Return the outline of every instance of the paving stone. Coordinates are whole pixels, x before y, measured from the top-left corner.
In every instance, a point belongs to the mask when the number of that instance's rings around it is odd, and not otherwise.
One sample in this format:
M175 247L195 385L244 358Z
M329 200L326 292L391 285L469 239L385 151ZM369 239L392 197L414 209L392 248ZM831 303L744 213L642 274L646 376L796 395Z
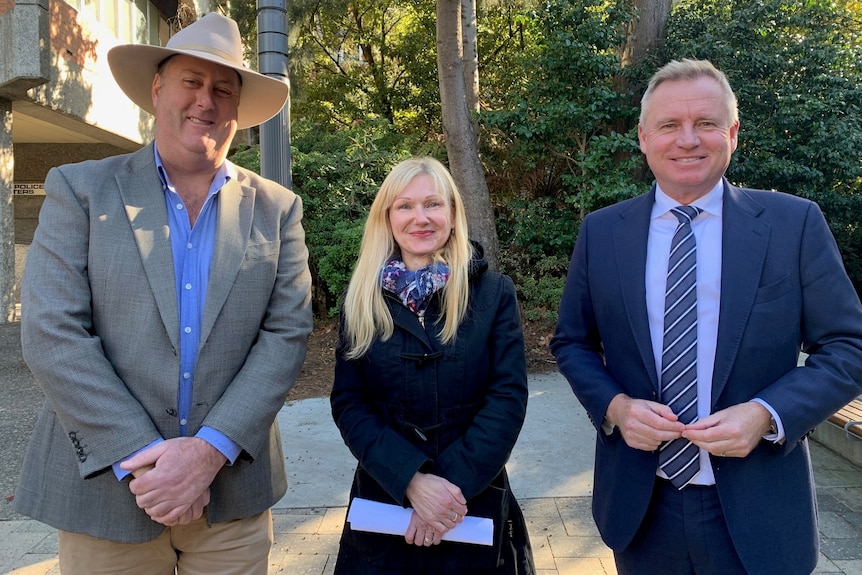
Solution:
M320 534L334 534L341 535L346 519L347 507L340 507L338 508L330 508L326 510L326 513L319 527L318 532Z
M534 561L537 571L548 570L556 570L556 565L550 543L547 536L535 536L531 533L531 544L533 552Z
M568 537L549 537L550 545L555 558L568 557L566 558L581 557L604 558L612 557L612 552L603 542L599 537L581 536L570 536Z
M327 555L308 555L286 554L278 566L271 566L269 570L269 575L283 574L284 575L321 575L325 573L331 573L333 570L326 572L327 564L331 558ZM332 560L334 570L334 557Z
M561 558L557 560L558 575L618 575L612 560L610 563L597 558Z
M273 513L273 528L275 533L300 533L313 534L318 533L320 526L323 521L326 510L318 508L313 510L296 510L296 512L289 511L285 513Z
M286 549L287 554L294 555L336 555L338 550L339 537L334 534L317 535L315 534L292 534L288 533L276 537L274 548L281 550Z
M855 526L848 521L840 514L833 512L821 512L819 515L819 530L822 537L833 539L844 539L859 538L859 533Z
M842 575L862 575L862 561L858 560L840 560L833 563L839 568Z
M821 538L821 552L830 560L836 563L842 560L862 560L862 540L858 539L837 539Z
M47 554L43 555L37 554L27 554L16 564L14 564L8 572L4 570L3 573L9 573L9 575L59 575L59 564L54 554Z

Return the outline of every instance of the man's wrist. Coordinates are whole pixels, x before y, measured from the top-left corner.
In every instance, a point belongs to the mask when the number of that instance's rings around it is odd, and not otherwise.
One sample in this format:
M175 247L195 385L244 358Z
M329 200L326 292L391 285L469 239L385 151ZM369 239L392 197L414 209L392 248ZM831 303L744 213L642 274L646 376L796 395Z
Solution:
M773 436L778 434L778 426L776 421L774 417L770 414L769 421L769 427L767 433L767 435Z

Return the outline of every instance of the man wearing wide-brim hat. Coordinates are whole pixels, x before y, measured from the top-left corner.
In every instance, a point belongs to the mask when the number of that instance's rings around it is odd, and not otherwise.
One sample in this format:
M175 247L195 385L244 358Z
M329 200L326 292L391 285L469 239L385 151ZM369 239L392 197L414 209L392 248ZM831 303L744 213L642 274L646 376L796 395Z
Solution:
M272 535L270 507L284 495L287 486L276 416L299 372L311 329L310 284L300 199L289 190L225 160L236 129L255 125L277 114L287 100L288 85L245 68L236 22L213 12L177 33L165 47L130 45L114 47L107 56L114 78L131 100L155 116L155 142L134 153L51 169L45 181L46 197L27 260L22 287L22 350L26 361L47 399L35 427L14 501L16 510L59 529L60 568L64 575L95 574L266 574Z

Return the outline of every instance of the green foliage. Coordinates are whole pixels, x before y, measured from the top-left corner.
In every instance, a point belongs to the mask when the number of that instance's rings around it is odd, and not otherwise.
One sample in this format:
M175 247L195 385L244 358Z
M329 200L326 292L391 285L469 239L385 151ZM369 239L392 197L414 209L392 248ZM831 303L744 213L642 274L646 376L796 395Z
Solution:
M861 18L849 10L846 2L826 0L684 0L675 6L667 24L668 36L664 56L666 60L685 57L708 59L725 72L738 97L740 112L739 147L728 171L728 178L739 185L778 190L817 200L830 223L857 289L862 294L862 272L859 224L862 219L862 72Z
M295 116L311 120L323 126L346 127L369 115L384 117L399 132L410 133L429 140L441 138L442 128L436 54L436 4L434 0L379 1L369 0L297 0L290 4L292 105ZM500 95L523 78L523 72L513 63L536 43L531 36L525 10L537 4L537 0L508 0L504 2L478 2L478 28L480 80L483 101L495 108Z
M261 173L261 168L259 146L240 145L229 159L232 162L247 169L259 174Z
M638 102L647 78L669 58L708 58L727 74L740 102L741 124L738 147L727 175L735 184L773 188L817 200L826 215L857 289L862 288L862 123L862 22L858 0L679 0L666 25L667 40L651 60L635 68L621 69L618 57L633 10L631 0L508 0L479 3L478 31L482 111L479 115L481 151L499 227L501 270L514 277L526 320L554 321L571 250L582 218L589 212L646 191L652 178L638 149L636 130ZM318 315L332 313L353 267L368 206L385 174L401 158L425 153L444 159L436 68L435 3L431 0L384 1L298 0L290 4L294 184L303 201ZM238 151L235 161L260 169L256 149Z
M314 282L313 303L315 314L324 318L336 312L341 294L346 287L355 262L368 209L386 174L399 161L414 154L439 155L439 151L393 131L387 122L377 119L369 119L346 130L326 132L319 125L303 120L293 122L291 148L293 161L292 172L294 190L303 200L304 215L303 220L309 252L309 264ZM233 162L259 172L259 147L241 149L229 159Z
M553 0L522 16L523 37L535 42L514 64L523 77L508 84L509 93L499 95L500 108L482 113L484 153L497 209L501 249L501 268L516 279L526 319L545 319L558 305L567 265L581 219L587 212L637 194L644 187L635 180L640 162L635 132L629 130L638 115L630 93L620 89L621 68L616 52L625 38L625 25L631 17L627 1L609 2L598 0Z
M412 0L404 2L365 0L332 0L328 2L296 2L291 5L291 21L295 29L291 49L291 73L294 89L293 109L296 115L324 125L350 126L358 119L370 115L383 117L399 131L420 134L439 130L439 120L435 36L427 32L434 29L434 3L430 0Z
M513 250L504 253L509 258L505 263L509 273L517 287L520 300L523 318L528 321L533 321L554 324L558 318L558 310L564 287L569 258L554 256L540 257L533 263L521 253ZM536 269L530 269L534 264Z

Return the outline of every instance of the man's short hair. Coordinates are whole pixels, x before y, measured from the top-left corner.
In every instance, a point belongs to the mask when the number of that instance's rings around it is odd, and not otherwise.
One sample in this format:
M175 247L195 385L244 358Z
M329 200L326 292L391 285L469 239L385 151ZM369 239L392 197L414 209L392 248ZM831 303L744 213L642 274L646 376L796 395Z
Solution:
M645 112L648 102L657 86L666 81L693 80L702 77L708 77L714 79L719 85L725 95L729 117L734 124L739 119L737 99L724 73L716 68L711 62L704 60L683 59L671 61L661 68L653 75L641 100L641 108L639 122L642 126L645 118Z

